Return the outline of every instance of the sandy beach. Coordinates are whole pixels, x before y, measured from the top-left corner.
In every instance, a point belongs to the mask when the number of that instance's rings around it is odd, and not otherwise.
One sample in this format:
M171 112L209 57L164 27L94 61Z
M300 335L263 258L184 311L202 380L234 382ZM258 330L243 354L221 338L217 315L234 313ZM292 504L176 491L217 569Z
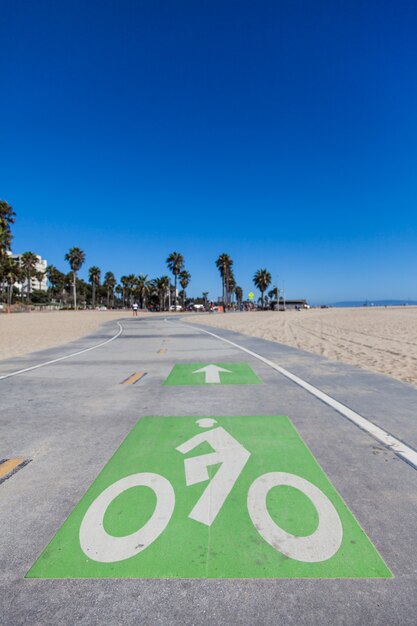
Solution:
M387 375L417 385L417 307L404 307L376 308L316 309L299 311L234 313L206 315L194 314L187 316L188 322L226 328L248 335L264 338ZM37 312L18 314L0 314L0 359L12 358L43 349L63 344L89 334L105 322L131 316L131 311L64 311L60 312ZM138 313L142 317L156 316L151 313Z
M367 308L314 309L298 311L219 314L204 316L204 323L211 326L225 328L249 335L271 340L324 356L329 358L358 366L365 369L386 374L394 378L417 385L417 307L371 307ZM195 316L191 321L198 322Z
M120 311L53 311L7 314L0 314L0 359L14 358L35 351L61 345L92 333L103 323L112 319L116 320L125 317L131 317L133 313L124 310ZM115 333L118 328L115 322ZM146 316L150 314L144 313L140 315Z

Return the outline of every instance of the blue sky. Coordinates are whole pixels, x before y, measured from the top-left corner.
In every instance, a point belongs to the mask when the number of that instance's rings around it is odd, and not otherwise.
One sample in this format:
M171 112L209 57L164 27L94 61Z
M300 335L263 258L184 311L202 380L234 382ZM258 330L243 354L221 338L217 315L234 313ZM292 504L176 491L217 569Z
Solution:
M79 246L87 253L83 276L92 264L116 274L146 273L153 277L167 272L165 259L173 250L182 252L192 277L189 292L196 296L206 289L214 299L222 292L215 260L222 251L233 256L238 284L248 293L255 270L266 267L289 297L305 297L314 302L390 298L417 299L417 4L413 1L304 1L142 0L3 0L0 6L0 76L3 89L0 104L0 197L9 201L16 211L13 251L33 250L64 271L69 271L63 257L70 247Z

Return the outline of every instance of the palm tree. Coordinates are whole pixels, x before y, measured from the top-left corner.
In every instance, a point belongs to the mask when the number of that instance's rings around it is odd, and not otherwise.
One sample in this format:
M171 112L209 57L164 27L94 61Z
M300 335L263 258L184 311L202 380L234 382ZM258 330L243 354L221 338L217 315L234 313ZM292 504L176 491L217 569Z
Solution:
M35 275L39 285L39 290L43 289L42 288L42 283L43 281L45 276L45 272L39 271L37 271Z
M136 284L137 292L139 298L140 308L142 309L145 303L146 307L146 297L148 293L150 288L150 284L148 280L148 275L139 274L136 280Z
M59 297L60 301L61 301L63 293L65 290L65 274L61 273L54 265L49 265L46 271L49 283L49 290L53 298L60 296Z
M258 288L261 292L262 305L262 309L264 309L264 293L270 284L271 282L271 274L265 269L258 269L253 278L254 283L256 288Z
M231 297L235 290L236 286L236 281L232 270L231 270L228 277L226 284L226 295L227 303L230 304Z
M217 258L216 265L221 275L222 279L222 290L223 310L225 311L226 307L227 295L227 286L230 279L230 275L232 270L233 261L229 255L225 253L223 253Z
M10 307L12 301L13 287L16 282L20 282L23 278L23 272L16 261L6 256L2 260L0 267L0 277L2 281L6 282L8 289L8 307Z
M11 205L9 205L5 200L0 200L0 258L4 258L6 255L6 251L10 251L11 241L12 241L11 226L15 221L15 214Z
M137 278L134 274L131 274L126 277L128 300L129 307L130 306L132 306L134 297L134 293L135 289L136 288L138 283Z
M161 276L163 277L156 278L153 282L156 290L157 290L159 297L159 302L160 310L165 310L165 300L167 292L169 288L169 276Z
M122 276L120 280L122 287L122 293L123 307L125 307L126 306L126 302L128 299L129 284L129 280L127 276Z
M32 252L24 252L21 257L21 266L25 275L27 292L27 299L30 303L31 285L32 277L36 275L36 268L38 261L38 257Z
M114 291L116 284L116 279L113 273L109 271L105 273L103 284L106 289L107 294L107 298L106 300L108 309L111 302L111 306L114 306Z
M160 308L161 303L160 300L160 295L155 279L147 281L146 288L146 306L148 309L155 310L156 306Z
M276 310L279 310L279 288L276 286L268 292L268 295L271 303L275 298L277 303L276 307Z
M69 251L65 256L65 260L69 262L72 272L73 278L73 290L74 310L77 310L77 291L76 287L77 273L81 267L85 260L85 253L81 249L77 247L72 247Z
M191 275L188 271L184 270L180 273L180 282L183 292L182 297L183 305L183 309L185 308L186 288L187 288L189 284L191 279Z
M93 310L95 307L96 291L98 284L99 286L101 276L101 272L100 268L96 266L93 266L89 268L89 281L91 282L92 286L92 304Z
M79 279L77 278L76 286L77 290L77 299L81 305L82 302L84 309L87 302L88 297L91 297L91 288L89 284L85 281L83 279Z
M177 252L172 252L168 257L166 261L169 269L174 275L175 287L175 306L177 306L177 279L178 275L181 271L184 265L184 259L182 255Z
M237 305L240 307L242 303L243 295L243 291L241 287L240 286L236 286L235 289L235 294L237 302Z
M124 306L124 290L123 286L119 284L120 285L116 285L115 289L115 293L118 294L123 306Z

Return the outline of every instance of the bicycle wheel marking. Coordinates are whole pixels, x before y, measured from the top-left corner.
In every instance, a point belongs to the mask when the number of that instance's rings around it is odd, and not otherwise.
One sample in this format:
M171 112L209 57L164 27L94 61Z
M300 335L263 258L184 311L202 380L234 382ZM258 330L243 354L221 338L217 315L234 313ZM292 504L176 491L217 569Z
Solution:
M160 578L276 578L391 577L390 572L297 433L287 417L261 417L171 418L143 418L132 430L28 573L27 577L42 578Z

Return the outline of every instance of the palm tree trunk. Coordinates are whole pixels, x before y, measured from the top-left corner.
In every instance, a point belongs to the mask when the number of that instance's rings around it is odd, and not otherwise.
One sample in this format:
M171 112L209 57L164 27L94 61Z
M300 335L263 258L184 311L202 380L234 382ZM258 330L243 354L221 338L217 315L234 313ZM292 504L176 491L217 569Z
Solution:
M76 289L76 273L77 272L73 271L73 294L74 306L74 310L77 310L77 306Z
M92 287L92 302L93 310L95 307L95 280L93 280Z
M175 310L177 306L177 274L175 274Z

